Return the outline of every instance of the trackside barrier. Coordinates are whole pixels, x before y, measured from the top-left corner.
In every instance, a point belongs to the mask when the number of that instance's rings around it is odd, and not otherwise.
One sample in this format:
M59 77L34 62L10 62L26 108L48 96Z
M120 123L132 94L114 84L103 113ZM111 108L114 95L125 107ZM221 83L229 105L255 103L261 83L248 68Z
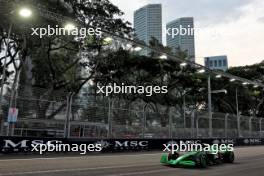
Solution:
M50 143L54 144L58 143L69 144L79 144L77 145L86 144L86 145L93 144L101 144L102 148L102 152L112 152L135 151L143 151L160 150L164 149L164 145L172 142L176 143L180 143L180 141L194 143L220 144L234 144L234 146L247 146L264 145L264 138L236 138L230 139L222 138L200 139L103 139L67 138L69 139L63 138L42 138L20 137L0 137L0 153L30 153L33 148L33 144L46 144Z

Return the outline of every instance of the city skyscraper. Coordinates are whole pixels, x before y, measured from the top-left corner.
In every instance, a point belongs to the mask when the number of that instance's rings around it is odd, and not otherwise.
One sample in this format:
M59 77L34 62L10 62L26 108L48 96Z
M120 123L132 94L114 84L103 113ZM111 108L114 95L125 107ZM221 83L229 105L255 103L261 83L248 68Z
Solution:
M193 17L182 17L167 23L166 28L166 38L167 46L172 48L175 53L175 48L179 48L184 51L187 50L189 60L194 61L195 61L195 47L194 28L194 22Z
M161 44L162 42L162 8L161 4L149 4L139 9L134 12L134 27L137 40L138 39L145 42L148 45L152 37L156 38ZM145 49L142 53L142 54L146 55L151 51L149 51Z

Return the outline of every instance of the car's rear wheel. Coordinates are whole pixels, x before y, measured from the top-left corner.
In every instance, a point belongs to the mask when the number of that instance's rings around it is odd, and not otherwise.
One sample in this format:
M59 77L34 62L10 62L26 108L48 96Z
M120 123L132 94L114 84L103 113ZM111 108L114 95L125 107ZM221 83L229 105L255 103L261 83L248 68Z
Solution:
M215 164L222 164L223 162L223 157L222 153L218 153L217 156L217 158L215 160Z
M233 152L229 152L225 154L224 157L224 161L227 163L233 163L235 158L235 157Z

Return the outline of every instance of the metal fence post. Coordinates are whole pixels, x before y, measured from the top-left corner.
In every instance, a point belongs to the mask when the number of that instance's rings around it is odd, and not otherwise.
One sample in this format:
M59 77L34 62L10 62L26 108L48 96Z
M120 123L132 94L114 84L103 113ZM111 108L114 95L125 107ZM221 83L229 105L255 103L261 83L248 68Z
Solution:
M252 137L252 121L253 117L250 117L249 122L249 134L250 136L248 137Z
M142 129L142 137L145 138L146 124L146 113L144 109L143 114L143 122L142 126L143 124Z
M110 97L108 100L108 132L107 137L110 138L112 137L112 123L111 112L112 102Z
M148 105L149 104L145 104L143 108L143 118L142 131L142 138L145 138L146 126L147 121L146 118L146 108Z
M199 117L200 116L196 115L196 135L197 139L199 135Z
M64 137L66 138L70 137L70 116L72 103L72 99L74 95L74 93L70 92L67 96L67 101L66 116L66 120L64 130Z
M68 93L66 100L67 105L66 108L66 115L65 119L64 132L64 137L67 138L67 132L68 124L69 110L69 95Z
M83 130L82 137L85 137L85 133L86 127L85 129L86 125L83 125Z
M259 121L260 124L259 129L259 137L262 137L262 122L263 118L262 117Z
M172 127L173 129L172 124L172 119L171 106L169 109L169 138L172 139L173 138L172 131L173 130Z
M191 118L191 136L193 139L194 135L194 126L195 120L194 122L195 116L195 111L192 111Z
M185 95L184 93L183 100L183 117L184 123L183 121L184 126L183 124L184 127L184 131L186 128L186 102Z
M237 128L238 138L242 137L241 136L240 129L240 114L237 114Z
M227 113L225 116L225 130L224 128L225 134L225 138L227 138L227 134L228 122L228 118L229 114Z

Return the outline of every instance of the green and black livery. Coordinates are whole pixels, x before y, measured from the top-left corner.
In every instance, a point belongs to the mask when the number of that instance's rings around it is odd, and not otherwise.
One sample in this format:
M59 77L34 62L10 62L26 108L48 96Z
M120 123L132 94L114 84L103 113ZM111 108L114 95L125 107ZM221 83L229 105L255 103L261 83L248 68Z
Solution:
M167 165L178 167L194 167L205 168L210 165L225 163L233 163L235 158L234 152L232 151L223 151L215 153L213 152L198 151L194 151L192 152L188 152L184 154L180 155L179 153L175 153L163 154L160 161L162 164Z

